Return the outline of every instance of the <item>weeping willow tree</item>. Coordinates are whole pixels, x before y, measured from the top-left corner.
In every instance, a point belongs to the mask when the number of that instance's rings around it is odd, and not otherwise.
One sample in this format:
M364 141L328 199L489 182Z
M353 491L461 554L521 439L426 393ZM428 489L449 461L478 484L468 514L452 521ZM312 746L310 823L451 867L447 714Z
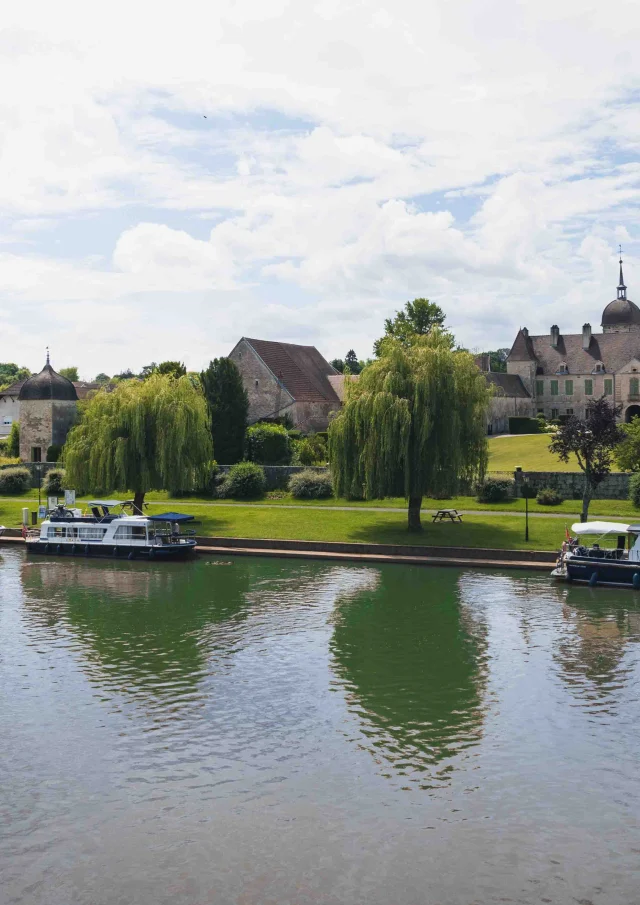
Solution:
M128 381L120 384L112 391L100 390L84 408L79 422L70 433L64 448L64 462L67 482L79 490L93 492L134 491L134 508L141 513L146 492L153 490L186 491L196 489L206 481L212 457L211 433L206 403L203 395L186 376L177 378L153 373L146 381Z
M364 370L358 382L351 385L345 406L329 427L329 452L336 495L369 499L402 494L408 501L408 528L417 531L421 529L420 513L423 496L448 496L456 492L461 480L469 481L484 474L487 462L485 415L492 393L469 353L451 350L448 336L435 328L428 336L417 336L409 346L387 340L379 359Z

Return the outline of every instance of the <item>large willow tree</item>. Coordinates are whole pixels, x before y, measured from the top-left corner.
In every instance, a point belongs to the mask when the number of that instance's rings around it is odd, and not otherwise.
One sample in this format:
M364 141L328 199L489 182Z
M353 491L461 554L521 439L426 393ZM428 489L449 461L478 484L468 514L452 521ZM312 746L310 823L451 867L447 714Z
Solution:
M84 408L79 422L70 433L64 448L64 464L66 468L68 485L83 491L98 492L133 491L136 511L142 512L145 493L152 490L195 490L206 480L212 457L212 446L208 411L204 397L186 376L176 378L153 373L146 381L125 381L110 392L102 388Z
M416 531L421 529L420 513L423 496L443 496L455 493L461 480L472 480L485 472L487 461L485 416L491 395L487 382L468 353L451 350L448 336L435 328L428 336L416 336L408 347L386 339L379 359L364 370L358 382L352 385L345 406L329 427L329 450L336 495L372 499L403 494L408 501L408 528Z

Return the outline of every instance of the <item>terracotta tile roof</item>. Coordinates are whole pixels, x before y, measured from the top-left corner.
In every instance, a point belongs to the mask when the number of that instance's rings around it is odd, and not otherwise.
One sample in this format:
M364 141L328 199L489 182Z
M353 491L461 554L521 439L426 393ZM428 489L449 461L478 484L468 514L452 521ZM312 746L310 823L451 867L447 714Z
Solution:
M314 401L338 403L339 399L327 377L338 373L323 357L315 347L254 339L244 337L245 341L253 348L262 360L288 391L296 401Z
M610 373L618 371L634 358L640 358L640 333L607 333L603 334L592 334L588 350L582 348L582 334L560 335L557 347L551 346L549 334L528 337L538 366L537 371L542 374L556 374L561 363L566 363L569 373L589 374L593 371L597 362L602 362L606 371Z
M530 398L530 395L523 383L519 375L508 374L501 372L485 372L484 376L489 383L496 387L496 395L504 397L526 398Z

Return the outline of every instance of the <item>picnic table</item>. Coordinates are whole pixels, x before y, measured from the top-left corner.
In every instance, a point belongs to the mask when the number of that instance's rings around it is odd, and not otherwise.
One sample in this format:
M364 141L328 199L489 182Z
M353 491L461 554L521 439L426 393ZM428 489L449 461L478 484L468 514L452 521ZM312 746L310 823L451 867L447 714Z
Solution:
M432 517L434 522L443 520L448 518L453 522L457 521L462 522L462 517L456 509L439 509Z

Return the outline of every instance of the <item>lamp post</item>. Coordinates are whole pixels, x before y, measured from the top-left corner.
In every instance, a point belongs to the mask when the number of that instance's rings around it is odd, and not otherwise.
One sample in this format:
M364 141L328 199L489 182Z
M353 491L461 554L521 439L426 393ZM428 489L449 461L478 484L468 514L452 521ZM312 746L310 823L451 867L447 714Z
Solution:
M41 482L42 468L40 464L37 464L35 467L38 480L38 506L40 509L41 501Z
M529 540L529 511L528 502L530 494L530 486L528 483L524 482L522 487L522 491L525 499L525 541L528 542Z

